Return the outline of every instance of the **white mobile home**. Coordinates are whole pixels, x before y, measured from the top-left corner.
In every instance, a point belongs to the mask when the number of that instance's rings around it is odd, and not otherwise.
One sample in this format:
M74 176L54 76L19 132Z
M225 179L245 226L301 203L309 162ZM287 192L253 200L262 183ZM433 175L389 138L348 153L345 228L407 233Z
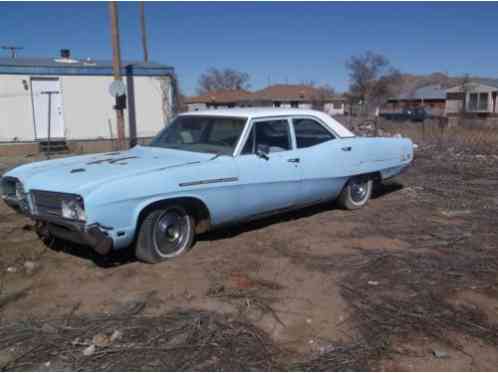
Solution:
M117 132L114 106L116 100L109 94L109 87L113 79L111 61L74 60L67 54L60 58L45 59L21 58L0 58L0 143L42 142L47 140L50 126L50 139L62 141L82 141L115 138ZM123 63L122 74L126 89L125 127L127 136L139 138L154 136L174 114L174 71L172 67L150 63L127 63Z

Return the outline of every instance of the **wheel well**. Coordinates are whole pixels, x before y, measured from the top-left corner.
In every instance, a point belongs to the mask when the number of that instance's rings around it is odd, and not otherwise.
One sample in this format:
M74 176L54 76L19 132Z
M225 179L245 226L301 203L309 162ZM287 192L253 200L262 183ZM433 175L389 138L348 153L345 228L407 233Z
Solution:
M137 227L140 227L141 223L150 212L158 208L174 205L180 205L187 210L188 213L194 218L195 230L197 234L205 232L209 230L211 222L210 218L210 214L208 209L204 202L199 199L192 197L180 197L178 198L174 198L158 201L155 202L143 208L139 215Z
M356 177L358 177L370 179L374 181L374 183L377 183L382 181L382 177L380 172L378 170L377 172L373 172L369 173L354 175L348 178L348 179L344 186L345 187L347 186L350 180Z
M373 183L378 183L382 181L382 177L380 172L378 171L376 172L374 172L366 175L364 175L369 177L375 182Z

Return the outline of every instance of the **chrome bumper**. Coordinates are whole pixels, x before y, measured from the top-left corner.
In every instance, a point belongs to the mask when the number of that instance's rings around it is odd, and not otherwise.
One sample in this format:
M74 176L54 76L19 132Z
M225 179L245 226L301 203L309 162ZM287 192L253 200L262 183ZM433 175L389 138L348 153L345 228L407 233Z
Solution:
M30 218L36 222L42 223L39 233L43 235L48 233L58 238L78 244L92 247L98 253L104 255L108 254L113 249L113 239L106 233L113 228L104 227L99 224L86 225L83 223L70 220L58 216L38 215L34 215L29 212L29 208L22 208L18 200L4 195L2 198L7 205L20 213Z
M21 208L18 200L14 198L9 197L4 195L3 197L2 195L2 199L6 204L17 212L24 214L26 213L21 209Z
M39 216L31 215L30 217L37 222L41 222L44 230L55 237L75 243L91 247L100 254L105 255L111 251L113 246L113 239L108 235L105 228L98 224L86 225L82 223L69 220L58 217L44 216Z

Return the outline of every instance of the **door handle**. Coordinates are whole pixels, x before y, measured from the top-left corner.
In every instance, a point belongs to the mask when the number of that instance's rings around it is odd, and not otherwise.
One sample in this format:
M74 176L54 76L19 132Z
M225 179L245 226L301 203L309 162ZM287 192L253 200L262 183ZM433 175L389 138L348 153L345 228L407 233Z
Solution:
M347 147L342 147L342 150L345 151L351 151L352 149L352 147L350 146L345 146Z
M300 162L300 158L291 158L286 161L293 163L298 163Z

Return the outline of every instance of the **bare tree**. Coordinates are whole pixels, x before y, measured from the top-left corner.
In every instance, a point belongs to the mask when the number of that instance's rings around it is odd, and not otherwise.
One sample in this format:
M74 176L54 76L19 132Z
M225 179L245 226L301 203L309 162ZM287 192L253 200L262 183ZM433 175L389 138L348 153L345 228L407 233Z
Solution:
M313 87L315 88L315 92L311 98L311 100L312 108L316 110L324 110L325 104L327 102L331 99L336 95L335 89L329 85L322 85L324 86Z
M210 68L199 77L197 90L200 95L206 94L206 93L219 90L229 90L248 89L250 86L249 82L250 78L249 74L228 68L222 69Z
M368 50L365 54L357 56L352 56L346 63L346 67L349 71L350 81L350 90L352 94L358 97L363 101L364 107L364 111L368 113L369 106L379 105L384 102L387 97L390 93L390 88L400 79L400 75L399 71L393 68L386 57L380 54L375 53Z

